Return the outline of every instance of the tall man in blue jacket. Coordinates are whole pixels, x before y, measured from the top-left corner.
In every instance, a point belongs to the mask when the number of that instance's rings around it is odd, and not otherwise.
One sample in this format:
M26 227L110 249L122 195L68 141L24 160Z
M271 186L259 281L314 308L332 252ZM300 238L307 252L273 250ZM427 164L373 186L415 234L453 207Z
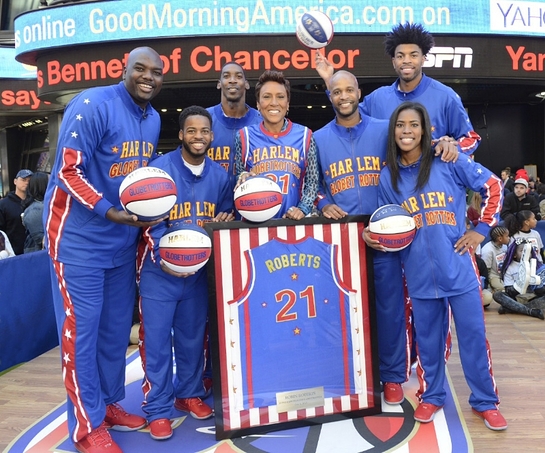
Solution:
M361 94L356 77L347 71L337 71L329 81L331 103L336 114L335 119L314 133L316 143L321 182L317 206L326 218L339 219L350 214L372 214L378 207L378 186L380 171L385 161L388 125L388 121L374 119L364 114L358 104ZM408 343L405 339L405 318L403 284L401 272L396 254L373 251L373 258L379 342L380 377L384 387L384 400L390 404L399 404L404 400L403 392L394 384L406 381L410 367L408 349Z
M228 62L222 68L217 87L221 92L221 102L207 109L212 117L214 138L207 155L213 160L218 163L228 172L232 189L235 185L235 173L234 158L235 152L234 143L237 132L244 127L256 124L262 119L257 110L246 104L246 92L250 87L242 67L237 62Z
M480 136L475 132L459 97L451 88L425 75L422 70L427 55L434 45L433 37L419 24L398 24L386 36L384 43L386 53L391 57L393 66L398 78L392 85L381 87L366 96L360 104L361 114L368 115L374 118L389 120L391 113L404 101L421 102L428 111L433 126L432 137L434 141L436 154L441 154L444 161L457 160L459 153L472 154L480 144ZM398 329L391 323L384 326L382 332L398 332L389 339L382 337L380 324L383 320L379 320L379 353L383 365L389 363L395 368L401 368L400 363L387 353L383 348L388 347L390 340L396 338L400 341L400 335L404 335L400 323ZM385 384L385 401L391 404L403 399L403 393L401 385L404 381L398 373L392 377L381 373L381 378ZM316 68L330 90L334 68L320 52L316 52ZM406 343L406 352L410 356L410 349ZM392 349L399 350L401 345ZM388 381L390 377L397 380ZM448 356L448 348L444 352Z
M76 450L85 453L120 453L121 449L111 438L107 430L134 431L147 425L144 417L126 413L118 403L125 395L125 359L136 293L135 259L140 228L159 222L142 222L122 209L119 197L119 187L125 176L134 169L147 165L156 148L161 127L160 116L149 103L161 90L163 79L163 63L158 53L148 47L139 47L129 53L121 82L111 86L91 88L74 97L66 109L60 130L56 157L44 200L44 218L47 248L52 264L51 276L54 305L61 344L63 378L67 393L68 429Z
M388 125L388 120L378 120L365 115L358 104L361 94L356 77L347 71L339 71L330 78L330 100L336 114L335 119L314 133L318 151L318 161L321 178L321 185L318 197L318 207L326 218L339 219L347 215L372 214L378 207L378 187L380 171L385 163ZM399 257L399 253L386 253L373 250L378 331L379 341L380 376L384 389L384 401L389 404L400 404L404 398L401 384L408 379L410 368L410 326L406 325L404 288ZM454 145L443 140L436 145L441 150L455 152Z

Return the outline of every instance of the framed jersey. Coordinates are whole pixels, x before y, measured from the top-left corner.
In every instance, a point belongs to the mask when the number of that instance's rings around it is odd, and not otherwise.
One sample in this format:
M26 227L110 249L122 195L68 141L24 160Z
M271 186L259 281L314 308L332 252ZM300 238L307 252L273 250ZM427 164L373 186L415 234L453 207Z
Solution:
M361 237L369 216L350 216L340 221L333 221L320 217L306 218L300 221L280 219L258 224L244 222L208 223L206 228L212 239L213 248L208 270L216 435L217 440L381 413L375 322L372 256Z

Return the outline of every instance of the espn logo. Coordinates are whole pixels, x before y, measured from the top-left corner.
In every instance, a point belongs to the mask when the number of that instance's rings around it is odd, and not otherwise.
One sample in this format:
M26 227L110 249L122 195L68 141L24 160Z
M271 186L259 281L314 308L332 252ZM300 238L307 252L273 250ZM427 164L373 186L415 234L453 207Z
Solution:
M469 47L433 47L428 54L425 62L423 66L426 67L431 67L442 68L444 62L452 61L452 68L471 68L472 66L473 49Z

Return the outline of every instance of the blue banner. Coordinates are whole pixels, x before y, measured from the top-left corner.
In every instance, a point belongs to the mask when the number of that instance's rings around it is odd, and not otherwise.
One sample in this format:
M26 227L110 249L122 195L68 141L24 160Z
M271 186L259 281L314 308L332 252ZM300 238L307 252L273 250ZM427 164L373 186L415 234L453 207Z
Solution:
M29 60L24 54L44 49L82 44L138 39L193 36L265 34L293 34L299 17L307 11L319 9L327 14L333 22L335 33L375 33L382 34L390 30L394 24L406 22L422 23L433 34L510 34L526 36L539 36L545 33L545 2L531 0L521 1L499 0L372 0L301 0L297 2L281 0L234 0L229 3L215 0L156 1L138 2L131 0L109 1L67 5L26 12L15 19L15 44L18 61Z
M0 47L0 79L8 78L21 79L36 79L36 67L23 64L20 63L15 60L15 49L11 48Z

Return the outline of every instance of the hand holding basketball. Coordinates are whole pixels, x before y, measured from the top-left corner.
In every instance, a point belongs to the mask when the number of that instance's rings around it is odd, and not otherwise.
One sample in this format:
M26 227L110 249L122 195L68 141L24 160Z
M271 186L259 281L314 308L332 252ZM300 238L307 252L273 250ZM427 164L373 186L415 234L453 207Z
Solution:
M416 234L416 226L414 220L407 210L399 205L393 204L389 204L378 208L371 216L369 221L369 225L363 235L364 240L371 239L379 242L382 248L374 247L373 248L390 252L400 251L410 245ZM372 243L367 243L372 246L377 242Z
M234 203L235 207L242 217L253 222L263 222L274 217L281 207L282 203L282 195L281 190L277 183L267 177L257 176L248 179L237 187L234 194Z
M121 204L126 211L130 214L136 215L140 221L147 222L162 218L169 213L176 201L177 197L177 192L175 184L173 180L168 173L158 168L149 166L139 168L128 174L122 182L119 188L119 195Z
M189 274L194 273L200 269L207 263L211 253L211 240L207 233L203 228L193 224L184 224L169 228L161 238L159 244L159 254L162 260L160 264L179 274ZM179 276L188 276L186 275L176 275Z
M115 223L123 224L132 226L140 228L144 228L153 226L159 223L168 218L168 214L161 218L149 221L141 220L134 214L129 213L124 210L119 210L113 207L107 211L106 216L107 219Z

